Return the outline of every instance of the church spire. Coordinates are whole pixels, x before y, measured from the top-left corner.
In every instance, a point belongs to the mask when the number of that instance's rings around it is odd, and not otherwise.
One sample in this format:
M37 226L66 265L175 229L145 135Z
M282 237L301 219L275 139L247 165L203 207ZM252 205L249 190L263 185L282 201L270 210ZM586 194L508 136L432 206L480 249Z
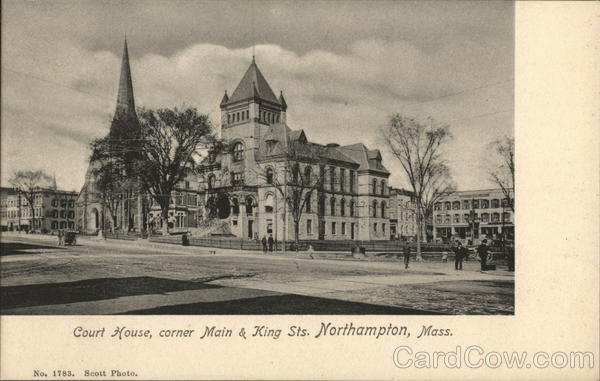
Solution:
M122 113L135 115L135 106L132 82L127 42L126 36L125 38L123 52L121 69L117 101L117 106L115 116Z

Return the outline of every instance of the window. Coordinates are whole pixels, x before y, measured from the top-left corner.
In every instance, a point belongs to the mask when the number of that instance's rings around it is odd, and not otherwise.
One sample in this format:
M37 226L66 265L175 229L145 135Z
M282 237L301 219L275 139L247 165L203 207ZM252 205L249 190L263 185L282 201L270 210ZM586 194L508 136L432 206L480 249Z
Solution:
M71 199L68 203L69 207L72 208L74 207L74 201L72 200Z
M493 213L492 216L492 222L499 222L500 215L498 214L500 213Z
M503 215L503 221L506 222L510 222L511 220L511 218L510 213L506 212L504 212Z
M372 211L372 215L373 217L377 217L377 209L378 207L377 200L374 200L373 203Z
M472 203L472 208L475 209L479 209L479 200L473 200Z
M332 228L331 229L333 235L337 234L336 233L336 222L332 222L331 225Z
M243 184L243 178L242 173L238 172L232 172L231 176L232 184L233 185L239 185Z
M459 214L455 214L454 217L454 223L460 223L460 216Z
M240 210L239 207L239 202L237 198L233 198L232 201L232 213L237 215L237 213L238 215Z
M355 211L355 204L353 200L351 200L350 203L350 216L353 217L354 217Z
M460 208L460 201L454 201L452 204L452 209L455 210L459 210Z
M482 213L481 217L481 221L484 222L489 222L489 214L487 213Z
M385 201L382 201L381 206L381 211L380 216L381 218L385 218L385 211L386 205Z
M470 208L469 203L470 205L469 200L463 200L463 209L468 209Z
M267 184L273 184L273 169L269 167L266 171L266 180Z
M68 218L73 219L74 217L74 211L69 211L68 216Z
M332 217L333 216L335 216L336 201L335 198L331 198L330 203L330 208Z
M374 226L374 232L377 233L377 223L374 223L373 228Z
M500 201L497 199L492 199L491 202L491 208L499 208L500 206Z
M53 221L51 224L51 228L53 229L57 229L58 227L58 223L57 221Z
M381 195L385 195L385 187L386 185L385 180L382 180L381 183Z
M332 191L335 190L335 182L336 180L335 167L331 166L330 169L330 188Z
M53 199L51 204L52 204L53 207L57 207L58 205L58 200L54 199Z
M354 192L355 188L354 183L354 177L355 175L353 170L350 170L349 173L349 188L350 192Z
M319 169L319 186L322 187L324 183L325 179L325 166L320 166Z
M298 163L295 163L292 168L292 176L293 182L294 184L298 184L300 183L299 179L300 175L300 168Z
M241 142L237 142L236 144L235 142L233 153L234 161L239 161L243 160L244 156L244 148L242 143Z
M485 209L489 208L489 200L481 200L481 208Z
M319 204L318 206L319 214L323 216L324 214L325 216L325 197L323 196L322 195L319 199Z
M447 214L444 217L444 223L449 224L450 222L450 216L451 215Z
M60 211L60 216L61 218L65 218L65 211Z
M469 215L470 214L466 213L464 214L463 215L463 222L468 223L469 221Z
M65 229L67 226L67 225L66 221L61 221L60 223L60 227L61 229Z
M373 179L372 184L372 192L373 194L377 194L377 180L375 179Z
M434 210L441 210L441 203L437 202L434 205Z
M246 214L248 215L252 215L253 213L254 199L251 197L247 197L245 201Z
M304 184L310 186L311 184L311 168L310 166L306 166L304 172Z
M208 177L208 189L210 190L215 188L215 182L216 178L214 174L210 174Z
M307 225L306 223L306 228L307 234L312 234L312 220L309 219L306 221Z
M246 120L249 119L249 110L246 110L245 113Z
M267 195L265 202L265 212L268 213L272 213L273 211L273 197L270 193L269 195Z
M345 216L345 206L346 202L345 199L342 199L340 203L340 216Z
M384 222L382 225L382 233L384 233L385 235L386 229L386 225Z
M451 202L448 201L444 203L444 209L447 210L451 210Z
M345 190L345 169L341 168L340 171L340 191L344 192Z
M309 213L310 213L312 208L312 200L311 195L312 194L308 193L305 198L305 211Z

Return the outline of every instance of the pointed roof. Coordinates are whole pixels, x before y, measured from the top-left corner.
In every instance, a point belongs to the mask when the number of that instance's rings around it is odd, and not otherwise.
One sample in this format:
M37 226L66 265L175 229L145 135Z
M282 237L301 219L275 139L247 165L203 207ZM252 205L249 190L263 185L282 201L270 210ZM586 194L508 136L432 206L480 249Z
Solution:
M280 91L279 102L281 105L283 111L286 111L287 107L287 104L284 98L283 93L284 92Z
M127 41L125 37L122 61L117 100L117 106L115 115L122 113L131 113L135 114L135 106L132 82L128 51Z
M225 93L222 99L220 104L221 108L225 106L229 100L228 93L227 95L227 90L225 90Z
M256 64L254 57L252 62L241 80L229 99L227 103L233 103L238 101L257 98L277 104L279 104L279 102L268 83Z

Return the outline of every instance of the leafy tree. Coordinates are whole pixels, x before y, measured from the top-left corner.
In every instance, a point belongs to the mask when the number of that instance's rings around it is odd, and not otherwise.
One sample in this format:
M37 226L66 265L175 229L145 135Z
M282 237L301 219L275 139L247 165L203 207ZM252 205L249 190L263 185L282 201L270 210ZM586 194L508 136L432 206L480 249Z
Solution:
M418 228L417 241L417 259L422 261L421 250L421 241L425 235L426 222L431 218L434 203L441 198L449 195L455 190L449 169L442 154L442 148L452 137L448 125L439 123L432 118L422 121L395 113L390 118L383 132L384 140L391 152L399 161L412 188L417 206L417 224Z
M163 224L163 232L168 234L168 214L172 193L180 182L193 171L200 156L199 151L213 141L212 128L208 115L200 114L196 108L162 108L160 109L140 109L136 118L126 116L111 128L111 132L105 139L95 141L93 159L104 160L104 165L111 162L118 169L124 178L139 186L141 191L148 193L161 209L161 217ZM118 177L111 177L119 182Z
M31 215L32 226L29 228L32 229L35 225L35 197L42 186L47 186L52 181L52 177L40 170L27 170L23 171L16 171L10 179L9 182L28 203Z

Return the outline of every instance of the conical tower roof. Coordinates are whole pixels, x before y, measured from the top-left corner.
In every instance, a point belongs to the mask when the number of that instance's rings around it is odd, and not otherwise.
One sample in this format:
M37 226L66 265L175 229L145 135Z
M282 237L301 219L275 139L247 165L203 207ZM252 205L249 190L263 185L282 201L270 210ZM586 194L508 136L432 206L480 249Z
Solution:
M264 100L277 104L279 104L279 102L273 91L264 77L253 58L252 62L238 85L232 94L227 103L232 103L243 100L258 98Z
M115 117L119 114L123 113L128 114L135 115L135 104L129 59L127 41L125 38L123 53L120 77L117 100L117 105Z

